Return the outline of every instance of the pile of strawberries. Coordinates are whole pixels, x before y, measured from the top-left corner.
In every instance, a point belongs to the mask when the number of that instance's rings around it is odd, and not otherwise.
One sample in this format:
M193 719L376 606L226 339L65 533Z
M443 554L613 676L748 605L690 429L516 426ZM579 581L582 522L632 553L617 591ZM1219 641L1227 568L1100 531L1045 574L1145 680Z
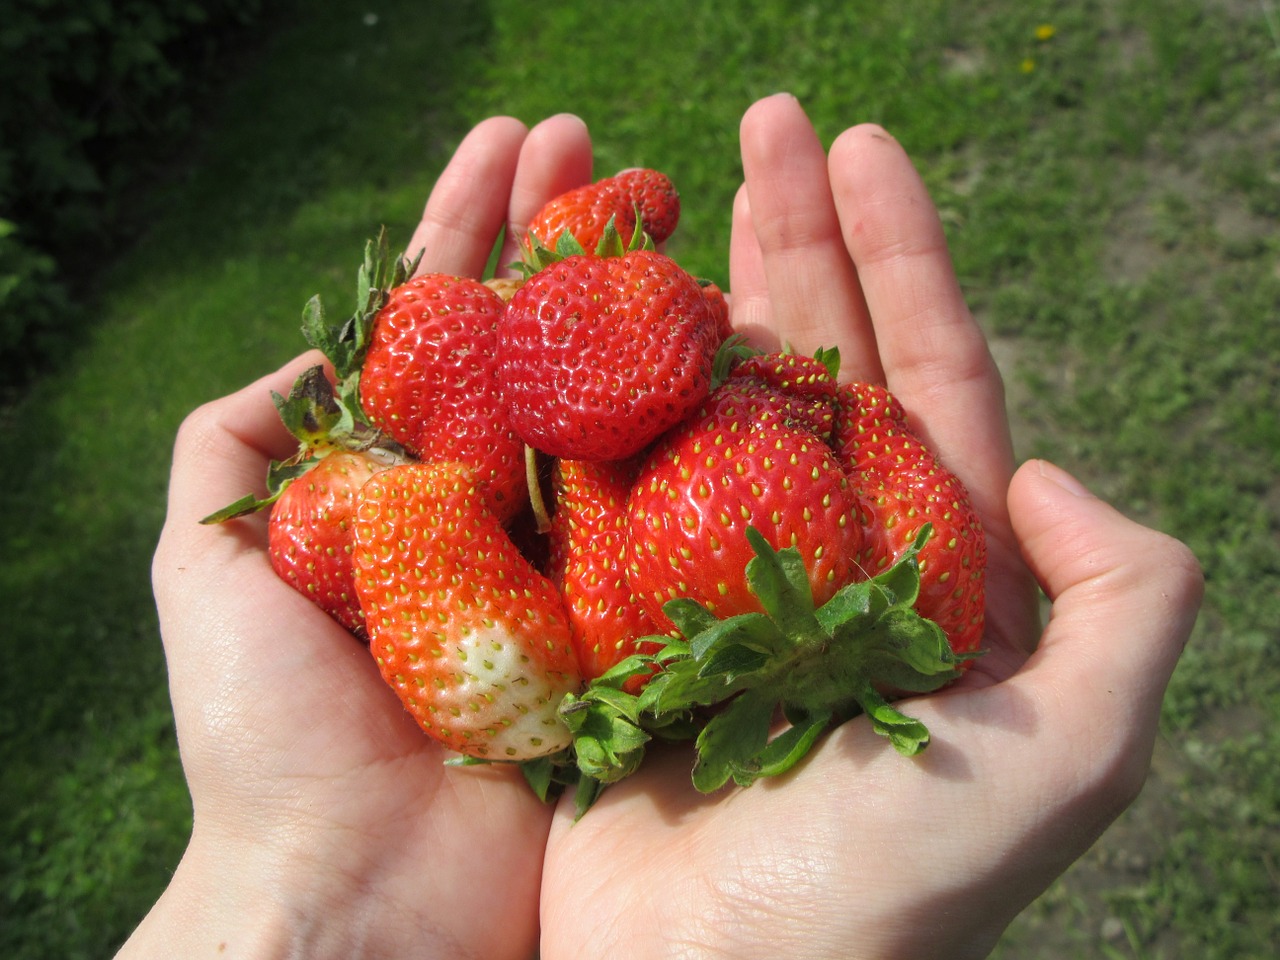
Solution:
M573 191L549 203L530 226L520 280L413 274L417 264L389 257L384 237L366 249L355 315L332 325L317 299L304 312L304 333L334 367L308 370L276 407L300 444L296 455L271 467L266 499L250 496L205 519L217 523L269 506L270 556L278 574L369 645L383 676L425 732L470 762L518 761L541 794L575 783L582 810L604 786L635 771L652 739L692 738L697 746L694 782L703 791L784 771L830 726L862 713L905 754L924 747L929 733L890 704L900 694L933 690L958 677L981 643L986 543L964 488L913 435L903 407L880 385L839 381L835 351L759 353L731 333L725 296L655 249L677 226L680 200L666 175L635 169Z

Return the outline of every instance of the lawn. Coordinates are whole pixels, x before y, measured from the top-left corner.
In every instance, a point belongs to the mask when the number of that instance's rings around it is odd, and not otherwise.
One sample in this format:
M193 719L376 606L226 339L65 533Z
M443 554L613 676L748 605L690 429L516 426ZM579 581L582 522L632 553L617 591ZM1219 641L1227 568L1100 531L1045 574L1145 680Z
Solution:
M601 16L602 4L525 5L503 0L434 4L336 1L277 18L229 62L225 86L201 108L199 130L134 201L136 234L93 278L94 321L81 346L0 414L1 595L6 609L6 664L0 680L0 954L18 960L109 957L166 883L190 828L148 578L174 431L188 409L250 381L300 350L300 308L313 293L346 310L363 241L383 224L403 243L450 150L477 119L500 112L528 121L571 110L591 124L600 172L646 163L664 168L679 185L688 211L669 250L696 273L725 280L729 202L740 180L736 123L749 102L782 89L800 96L825 141L862 119L885 123L911 151L940 204L965 288L1007 375L1020 455L1050 455L1131 514L1190 543L1207 570L1206 609L1170 690L1151 777L1141 798L1082 860L1013 925L997 957L1263 959L1280 939L1276 870L1280 860L1280 637L1280 172L1280 12L1273 1L1091 0L1075 4L734 0L702 6L667 0L644 3L645 24Z

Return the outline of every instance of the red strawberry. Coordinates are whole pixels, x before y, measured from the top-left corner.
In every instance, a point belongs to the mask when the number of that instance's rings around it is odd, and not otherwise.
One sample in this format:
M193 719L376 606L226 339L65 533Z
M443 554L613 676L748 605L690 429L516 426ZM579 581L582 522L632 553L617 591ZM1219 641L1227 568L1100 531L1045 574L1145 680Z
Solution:
M593 679L638 650L637 639L663 632L630 589L626 572L626 504L636 467L628 461L597 463L561 459L557 464L555 479L555 509L550 526L550 576L564 597L576 652L585 680ZM653 643L643 645L643 652L654 652L661 645Z
M679 198L668 177L655 170L638 169L628 171L566 192L550 200L530 221L529 232L546 248L555 249L562 235L567 232L588 252L595 251L611 218L624 246L630 245L636 225L636 209L640 210L642 227L656 244L665 240L675 228L679 215Z
M746 566L755 554L745 534L753 526L775 550L795 546L803 559L815 605L822 603L856 577L863 536L857 497L840 463L824 442L809 431L784 420L772 409L752 411L721 388L708 400L705 411L663 438L642 468L628 504L630 549L629 578L658 622L667 623L660 609L666 601L682 596L700 602L720 618L762 609L747 583Z
M606 188L620 193L639 209L643 228L655 244L662 243L673 234L678 223L680 212L679 196L671 180L665 174L652 169L638 168L625 171L603 181Z
M369 625L370 646L381 672L422 728L445 746L471 756L497 760L525 760L553 753L568 744L571 735L556 714L561 699L581 685L562 601L551 583L524 560L492 512L470 469L459 463L427 462L402 465L380 473L365 486L357 513L355 562L357 591Z
M605 460L629 458L697 408L710 390L712 363L720 338L698 283L671 259L654 251L638 250L617 257L569 256L534 274L510 300L499 333L501 390L511 425L526 442L545 453L569 459Z
M352 526L357 494L365 481L387 466L385 462L365 453L336 451L325 456L305 474L291 481L271 507L269 526L269 556L277 574L359 637L365 638L365 622L355 590L351 553L355 544Z
M470 465L488 496L490 507L502 521L513 517L527 501L522 441L512 430L502 406L497 380L497 327L506 307L498 293L476 280L435 274L420 276L392 289L372 323L359 381L361 404L370 421L420 459L456 460Z
M719 338L722 342L732 336L734 332L731 324L729 303L725 295L719 286L712 282L705 282L702 286L703 295L707 302L715 323Z
M751 355L734 366L723 386L738 392L745 399L750 398L760 404L769 403L787 419L810 430L825 440L831 437L838 406L836 381L829 368L820 359L788 353Z
M919 554L921 585L916 610L942 627L955 653L975 651L981 644L984 622L986 546L982 526L962 483L911 432L900 404L882 387L854 383L840 388L844 406L836 435L842 439L841 455L847 459L869 517L864 564L872 576L892 563L911 546L926 521L933 525L932 535Z
M833 434L833 444L842 457L857 470L865 469L871 462L885 456L903 456L912 454L911 447L903 442L903 437L913 439L902 404L883 386L858 381L840 384L838 390L840 415Z
M635 207L625 195L601 190L595 183L570 191L550 201L531 221L528 228L531 236L548 249L555 249L564 233L570 234L585 251L595 251L611 220L625 247L630 244L636 227Z

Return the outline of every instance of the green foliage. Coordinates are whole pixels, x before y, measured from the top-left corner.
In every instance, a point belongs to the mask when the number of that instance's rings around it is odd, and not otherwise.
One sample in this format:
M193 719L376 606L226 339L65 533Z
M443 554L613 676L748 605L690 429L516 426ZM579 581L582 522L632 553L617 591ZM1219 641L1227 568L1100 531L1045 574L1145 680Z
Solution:
M146 171L154 172L155 157L167 140L189 132L193 116L191 96L216 52L260 15L261 0L132 0L126 3L107 0L37 2L21 0L8 5L0 25L0 139L0 216L11 226L0 240L0 375L14 379L33 362L53 354L53 336L72 324L70 277L51 268L53 259L70 261L82 269L88 255L119 235L125 190Z
M227 72L160 188L130 192L65 155L48 167L80 172L78 193L148 224L134 247L106 264L74 350L0 414L1 594L5 599L6 666L0 673L0 896L0 954L13 958L108 957L165 884L190 830L146 569L161 521L172 433L192 406L241 386L301 350L300 313L314 293L345 309L364 240L387 223L393 246L405 242L432 182L459 139L481 117L507 112L529 123L568 110L590 121L600 174L647 163L672 174L689 211L667 248L698 274L727 285L728 208L740 182L736 123L752 99L783 89L799 94L826 142L857 121L881 121L908 147L940 206L966 293L1004 361L1020 454L1053 456L1126 511L1191 543L1209 573L1207 608L1167 697L1157 764L1147 791L1089 855L1013 925L997 957L1270 958L1280 931L1273 900L1280 787L1271 765L1280 718L1276 625L1280 620L1280 426L1275 414L1280 296L1275 117L1280 114L1280 56L1262 4L1206 5L1189 0L1090 1L1047 8L1019 3L726 2L705 5L653 0L643 32L584 3L534 6L503 0L435 5L428 23L419 3L334 0L276 24L260 38L262 54ZM24 277L6 295L46 297L51 266L29 223L0 206L26 253L0 243L0 277ZM12 50L54 43L1 24L3 89L40 91L41 72L24 81ZM139 6L62 3L37 5L88 31L113 9L123 23ZM137 116L159 125L163 111L138 107Z
M71 304L66 289L57 281L57 267L54 258L26 243L19 237L16 224L0 218L0 377L16 380L23 353L29 348L39 355L49 355L71 315Z

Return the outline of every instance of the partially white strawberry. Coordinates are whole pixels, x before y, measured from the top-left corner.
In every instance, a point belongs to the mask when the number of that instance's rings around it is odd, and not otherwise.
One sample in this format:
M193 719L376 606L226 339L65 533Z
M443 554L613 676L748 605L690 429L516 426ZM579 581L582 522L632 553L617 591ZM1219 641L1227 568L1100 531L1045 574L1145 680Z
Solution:
M564 696L581 688L581 680L562 601L554 586L524 559L491 509L469 466L446 461L403 464L377 474L363 487L355 523L356 588L365 617L372 651L382 674L423 730L452 750L480 759L522 761L552 754L569 744L571 734L556 712Z

